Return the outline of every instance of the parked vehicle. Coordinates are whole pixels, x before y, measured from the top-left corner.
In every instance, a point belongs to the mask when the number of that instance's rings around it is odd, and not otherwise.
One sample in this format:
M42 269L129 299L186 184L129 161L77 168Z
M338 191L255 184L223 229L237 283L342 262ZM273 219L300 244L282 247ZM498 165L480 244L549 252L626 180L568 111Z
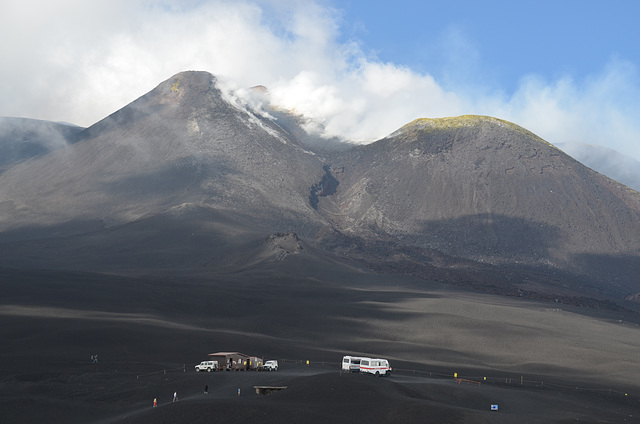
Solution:
M354 372L359 372L360 370L360 362L362 358L361 357L351 356L344 356L342 362L342 369L343 371Z
M262 367L263 370L270 371L277 371L278 369L278 361L276 360L268 360L270 361L265 361Z
M353 356L344 356L343 358L341 367L343 371L369 373L378 376L391 374L392 369L387 359L362 357Z
M209 372L218 370L218 361L202 361L201 363L195 366L195 368L196 372L205 371Z
M369 373L378 376L384 376L390 374L392 370L389 364L388 360L384 359L376 358L362 358L360 362L360 373Z

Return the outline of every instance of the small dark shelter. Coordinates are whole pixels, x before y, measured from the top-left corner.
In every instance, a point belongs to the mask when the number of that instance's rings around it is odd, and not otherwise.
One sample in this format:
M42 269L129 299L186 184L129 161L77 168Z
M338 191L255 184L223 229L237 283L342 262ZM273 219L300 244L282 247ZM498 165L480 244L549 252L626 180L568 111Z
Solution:
M219 352L215 353L212 353L208 355L212 360L218 360L218 365L220 370L247 370L256 368L255 361L248 355L238 352Z

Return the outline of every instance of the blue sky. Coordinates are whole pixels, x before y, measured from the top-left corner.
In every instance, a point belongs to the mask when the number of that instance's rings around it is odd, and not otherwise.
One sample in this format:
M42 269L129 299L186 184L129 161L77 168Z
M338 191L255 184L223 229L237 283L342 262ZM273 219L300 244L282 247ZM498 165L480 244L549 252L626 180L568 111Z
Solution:
M522 77L533 73L551 81L569 74L579 80L602 71L610 60L617 58L640 64L640 35L637 19L640 14L640 2L632 1L557 0L553 1L468 1L456 0L437 2L419 1L370 2L359 0L348 0L333 3L343 11L343 26L342 40L356 39L381 60L406 65L418 72L429 72L445 83L451 76L454 87L461 83L487 84L492 88L513 92Z
M602 145L640 159L640 34L636 21L640 13L640 2L619 0L601 1L455 1L271 0L6 0L0 7L0 53L3 59L0 69L0 116L18 116L67 122L88 126L139 97L177 72L192 69L209 71L219 77L221 87L244 99L248 87L262 83L270 89L272 103L301 112L319 125L327 136L337 135L364 143L378 139L416 118L478 114L494 116L520 124L552 143L578 142Z

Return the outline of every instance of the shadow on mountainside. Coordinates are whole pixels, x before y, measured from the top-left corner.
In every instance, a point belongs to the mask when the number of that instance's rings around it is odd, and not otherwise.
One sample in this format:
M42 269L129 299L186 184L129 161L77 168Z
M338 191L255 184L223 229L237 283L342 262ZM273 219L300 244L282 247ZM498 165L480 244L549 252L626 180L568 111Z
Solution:
M634 275L639 266L632 256L583 255L576 258L576 272L563 271L545 263L529 263L522 258L534 257L554 243L554 232L552 228L535 233L536 225L528 225L534 242L523 235L524 242L511 237L502 238L499 229L509 228L510 220L485 219L457 220L451 223L428 223L433 230L436 247L410 246L411 240L399 240L391 236L371 238L359 237L329 230L319 233L317 238L307 241L293 233L265 235L259 228L260 222L255 221L255 227L247 228L250 217L190 204L183 204L164 213L121 225L108 226L100 221L72 221L56 226L41 228L28 227L0 234L1 265L19 268L95 271L137 275L245 275L253 278L251 273L269 272L279 276L294 275L306 278L315 276L320 281L332 281L334 270L345 272L371 271L389 276L398 275L417 277L426 282L435 282L486 293L613 311L635 308L624 302L625 297L639 293L636 283L619 276ZM512 242L526 250L526 256L521 252L511 254L511 260L495 264L486 261L466 259L441 253L436 232L454 228L461 240L470 232L459 227L470 223L475 233L487 234L487 243L498 246L493 250L504 251ZM286 228L296 228L295 222L287 224L284 217L274 216ZM465 252L478 249L481 238L475 235L475 244ZM299 241L288 247L287 234Z
M590 275L600 280L603 283L593 288L604 293L611 293L624 296L628 294L635 294L640 292L640 288L637 276L640 275L640 262L637 257L632 254L608 255L583 254L576 255L572 258L577 268L583 270L585 274Z
M640 264L631 252L616 254L589 254L557 253L565 234L559 228L538 222L529 221L519 218L482 214L481 215L460 217L456 219L424 222L417 233L430 235L426 238L401 235L401 242L440 252L464 262L465 258L474 262L480 268L485 264L496 265L495 269L503 269L517 278L518 272L538 274L538 286L548 285L547 292L552 292L554 288L562 293L561 285L575 293L581 293L593 296L609 296L620 299L631 293L640 291L638 281L632 277L640 272Z
M172 199L182 200L193 199L200 200L222 198L226 189L224 182L229 175L236 175L240 172L230 167L224 161L211 158L204 161L196 157L184 157L172 164L140 171L136 174L118 178L101 184L101 188L120 203L125 204L145 203L150 198L163 198L165 204L173 204Z
M324 230L316 241L324 249L342 257L348 257L364 268L381 273L413 276L428 281L435 281L453 286L504 296L517 297L559 304L579 306L589 309L615 310L637 310L637 306L624 301L630 294L637 293L637 282L628 280L629 271L639 266L632 256L597 255L577 256L572 264L575 271L557 268L551 263L538 259L546 257L541 253L554 245L556 232L553 228L536 234L537 225L529 225L530 232L538 243L528 243L525 235L522 240L506 237L507 243L493 249L506 252L505 256L498 255L474 260L464 258L472 249L460 250L456 252L459 256L441 253L447 246L442 244L434 234L434 242L426 247L411 245L411 236L403 236L402 241L391 236L371 238L354 236L333 230ZM485 229L480 225L484 220L465 219L447 223L428 223L432 227L443 231L455 229L462 245L465 233L475 240L473 248L480 249L478 232L489 234L487 243L495 245L503 242L496 233L495 219ZM474 235L459 226L474 223ZM513 220L505 220L507 228ZM510 242L513 252L507 253ZM517 251L519 246L523 246L522 250Z
M633 256L584 254L566 258L564 270L547 260L563 235L558 228L517 218L486 214L446 220L422 222L415 237L412 233L388 234L375 227L356 233L343 233L329 227L317 232L311 223L288 216L285 211L265 215L262 206L232 211L189 203L182 203L159 214L145 217L126 223L74 220L47 227L28 226L0 233L0 265L22 268L61 269L156 275L169 272L173 275L200 273L234 273L263 262L282 259L293 253L299 253L299 259L290 261L304 275L304 266L312 266L322 280L329 269L336 266L358 267L380 273L406 275L494 294L613 310L627 307L622 304L614 305L639 292L638 282L630 278L640 272L640 265ZM185 171L169 167L152 174L109 182L107 187L118 195L136 198L163 197L183 185L188 191L190 183L202 181L204 171L185 162ZM307 250L291 252L279 246L265 247L273 228L283 228L282 234L293 234L307 244ZM203 191L194 188L195 193L180 200L202 200ZM171 186L160 186L144 191L152 181L166 181ZM226 190L215 186L210 190Z
M401 238L412 244L424 242L424 247L435 249L452 256L501 263L519 261L526 263L534 263L549 256L549 250L557 246L559 240L562 235L559 229L544 223L535 222L521 218L490 214L480 214L469 216L464 216L452 219L423 222L416 233L428 236L415 238L410 234Z

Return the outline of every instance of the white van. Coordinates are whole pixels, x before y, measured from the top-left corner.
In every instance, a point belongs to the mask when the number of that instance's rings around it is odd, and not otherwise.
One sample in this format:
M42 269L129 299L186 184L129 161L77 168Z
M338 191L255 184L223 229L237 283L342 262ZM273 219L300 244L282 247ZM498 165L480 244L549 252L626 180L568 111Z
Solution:
M343 371L354 372L359 372L360 370L361 357L351 356L344 356L342 362L342 369Z
M378 376L384 376L390 374L392 370L388 361L389 360L378 358L361 358L360 363L360 372L365 373L369 373Z

